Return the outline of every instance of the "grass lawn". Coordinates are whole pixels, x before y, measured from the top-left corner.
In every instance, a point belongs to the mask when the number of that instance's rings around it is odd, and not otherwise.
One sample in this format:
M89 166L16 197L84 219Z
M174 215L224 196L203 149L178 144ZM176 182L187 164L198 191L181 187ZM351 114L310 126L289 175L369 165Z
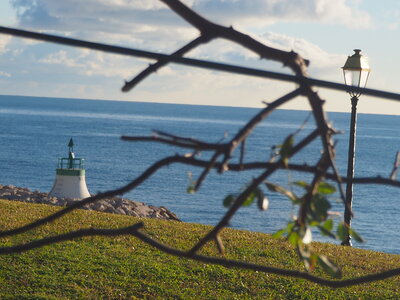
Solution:
M154 299L360 299L400 299L400 275L383 281L340 289L334 289L318 285L304 280L206 264L167 255L130 236L121 236L116 238L98 237L88 237L44 247L19 254L0 255L0 299L66 299L83 298L96 299L100 298L125 299L147 298ZM276 240L265 234L229 229L224 229L221 235L226 249L226 258L240 260L293 270L304 270L291 246L283 240ZM10 246L40 238L83 228L118 228L136 223L139 219L132 217L80 210L62 218L51 224L18 236L0 239L1 246ZM327 244L315 243L314 247L318 252L326 254L342 267L344 279L400 267L400 256ZM151 219L142 219L145 224L143 231L166 244L183 249L188 249L211 227L203 225ZM17 227L61 209L60 208L43 205L0 200L0 230ZM218 256L215 245L212 243L201 250L201 254ZM315 270L316 275L325 276L321 270Z

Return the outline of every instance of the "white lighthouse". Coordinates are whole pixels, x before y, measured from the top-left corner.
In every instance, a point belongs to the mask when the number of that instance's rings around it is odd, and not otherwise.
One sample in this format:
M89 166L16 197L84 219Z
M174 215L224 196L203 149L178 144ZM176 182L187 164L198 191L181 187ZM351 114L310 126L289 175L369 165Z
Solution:
M75 158L73 150L74 143L71 137L68 145L69 151L68 158L58 158L58 165L56 171L56 177L55 182L49 194L49 196L60 198L81 199L91 196L86 185L84 163L84 159L80 158Z

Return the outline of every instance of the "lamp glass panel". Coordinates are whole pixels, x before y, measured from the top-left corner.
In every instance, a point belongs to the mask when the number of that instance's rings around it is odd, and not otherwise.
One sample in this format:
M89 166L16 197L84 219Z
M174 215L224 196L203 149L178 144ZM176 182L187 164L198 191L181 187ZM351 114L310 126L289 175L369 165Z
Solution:
M347 85L359 87L360 84L361 74L360 70L344 70L345 84Z
M361 73L360 83L360 87L364 88L366 85L368 78L369 74L369 70L362 70Z

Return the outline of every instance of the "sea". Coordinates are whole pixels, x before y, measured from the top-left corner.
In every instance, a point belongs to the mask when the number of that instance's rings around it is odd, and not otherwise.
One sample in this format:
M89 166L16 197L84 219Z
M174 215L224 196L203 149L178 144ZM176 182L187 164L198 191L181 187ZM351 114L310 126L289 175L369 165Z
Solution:
M120 136L151 136L154 130L159 130L175 135L193 138L209 142L228 141L260 109L248 108L153 103L34 97L2 95L0 101L0 184L19 186L48 193L54 182L58 157L67 157L69 139L73 137L75 156L85 159L86 179L89 190L92 194L122 187L136 178L157 161L167 156L190 153L189 150L159 143L122 141ZM196 194L187 194L187 187L201 174L201 169L180 164L172 164L159 170L141 185L123 197L157 206L164 206L176 213L182 221L212 225L216 225L227 209L223 205L223 200L227 195L237 193L244 189L262 170L236 172L228 171L221 174L213 170ZM400 254L400 189L383 185L355 184L353 200L354 217L352 227L365 239L364 243L354 243L355 247L396 254ZM396 154L400 149L400 116L388 115L358 114L355 168L355 177L388 177L392 170ZM286 136L296 132L295 143L317 127L309 111L277 110L257 127L246 142L245 161L267 161L273 153L273 147L282 144ZM273 193L262 187L269 201L269 209L261 212L256 205L241 208L231 221L229 227L258 232L273 233L284 227L297 212L289 200L280 194ZM346 175L350 113L328 113L328 118L340 133L335 136L337 156L336 160L337 166L342 175ZM312 165L318 160L322 147L320 140L316 140L292 158L290 162ZM295 172L279 171L268 180L291 189L294 181L311 179L310 174ZM337 192L330 197L332 211L342 214L344 209ZM314 232L313 240L338 243ZM203 152L198 154L201 159L208 159L211 153ZM240 154L237 150L233 155L232 162L238 162ZM337 216L335 222L340 223L342 216Z

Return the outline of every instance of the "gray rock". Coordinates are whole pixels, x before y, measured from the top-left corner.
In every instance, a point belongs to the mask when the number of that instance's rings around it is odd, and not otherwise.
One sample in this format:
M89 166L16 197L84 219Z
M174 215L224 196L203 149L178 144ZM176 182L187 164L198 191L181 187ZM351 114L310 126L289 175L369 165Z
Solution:
M115 213L118 214L126 215L126 211L122 208L124 207L119 206L121 207L117 207L115 210Z
M85 205L82 209L132 216L142 218L155 218L180 221L176 215L164 207L157 207L128 199L117 197L111 197L113 198L103 199L93 203ZM69 206L75 203L79 199L69 199L50 197L45 193L35 190L33 192L26 188L18 187L11 185L0 185L0 199L46 204L60 206Z

